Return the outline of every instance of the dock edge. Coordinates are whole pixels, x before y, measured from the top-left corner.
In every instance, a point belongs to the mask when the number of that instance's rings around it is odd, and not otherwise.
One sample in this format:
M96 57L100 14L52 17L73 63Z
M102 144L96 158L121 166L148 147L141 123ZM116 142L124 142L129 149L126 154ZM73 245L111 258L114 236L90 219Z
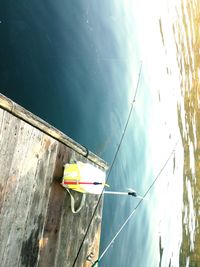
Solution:
M0 107L5 110L24 121L52 137L56 140L67 146L97 165L99 167L105 171L107 171L109 167L109 166L106 161L105 161L86 148L75 141L62 132L51 125L45 121L24 108L7 97L0 93Z

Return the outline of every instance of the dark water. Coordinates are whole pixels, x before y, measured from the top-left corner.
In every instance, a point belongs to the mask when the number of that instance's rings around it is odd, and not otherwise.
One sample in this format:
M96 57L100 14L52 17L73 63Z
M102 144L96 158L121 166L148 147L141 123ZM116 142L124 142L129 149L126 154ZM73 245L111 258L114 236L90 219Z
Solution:
M100 155L107 155L109 160L109 151L113 149L122 126L128 109L124 109L127 105L127 87L124 75L127 71L123 53L119 48L124 45L125 41L119 40L114 26L110 28L106 27L108 18L112 7L103 2L73 1L48 1L48 3L21 1L20 4L13 1L1 1L0 29L1 33L1 45L0 50L1 60L0 67L1 71L0 75L1 93L11 97L16 101L54 125L79 142L87 146ZM113 123L116 128L112 131Z
M129 187L136 189L139 194L143 195L160 171L175 147L175 151L156 183L130 222L101 261L100 266L124 267L129 266L146 267L153 266L199 266L199 222L198 218L199 208L199 181L199 134L199 49L199 7L196 1L176 1L172 2L154 0L150 2L141 1L99 1L95 0L73 1L60 0L54 1L28 1L0 0L0 92L7 96L55 126L74 139L111 163L120 140L135 91L140 65L142 60L142 72L139 88L130 122L119 154L109 180L111 190L125 190ZM116 197L105 197L101 241L101 253L108 243L124 221L137 204L138 200ZM178 139L178 145L174 147Z

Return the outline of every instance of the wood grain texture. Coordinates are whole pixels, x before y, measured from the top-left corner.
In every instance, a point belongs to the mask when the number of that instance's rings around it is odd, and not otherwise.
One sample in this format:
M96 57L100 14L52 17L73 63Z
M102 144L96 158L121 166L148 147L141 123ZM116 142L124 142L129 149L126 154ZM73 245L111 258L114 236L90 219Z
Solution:
M8 112L0 108L0 261L2 267L27 266L33 267L36 266L71 267L79 249L96 204L98 200L98 196L90 195L87 196L85 205L79 214L72 214L70 207L70 199L66 190L60 186L64 163L69 162L75 158L84 161L89 161L86 158L34 127ZM101 201L77 261L76 266L86 266L86 257L92 251L98 257L100 227L101 225L102 201ZM76 200L80 199L80 193L74 193Z

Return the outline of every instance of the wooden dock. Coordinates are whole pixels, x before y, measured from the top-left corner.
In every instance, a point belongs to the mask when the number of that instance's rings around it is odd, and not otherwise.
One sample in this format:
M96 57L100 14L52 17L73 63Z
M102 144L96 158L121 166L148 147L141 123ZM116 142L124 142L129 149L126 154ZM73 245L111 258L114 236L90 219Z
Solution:
M80 159L85 162L90 162L106 171L108 166L104 161L50 125L2 95L0 95L0 262L2 267L26 266L67 267L72 267L83 239L90 220L99 197L94 195L87 195L86 202L81 211L77 214L72 213L70 207L70 198L66 190L60 185L64 163L69 162L72 158ZM98 256L101 225L102 207L102 200L101 200L93 221L77 260L75 266L90 266L86 258L92 251L95 260ZM80 193L74 193L76 200L80 198Z

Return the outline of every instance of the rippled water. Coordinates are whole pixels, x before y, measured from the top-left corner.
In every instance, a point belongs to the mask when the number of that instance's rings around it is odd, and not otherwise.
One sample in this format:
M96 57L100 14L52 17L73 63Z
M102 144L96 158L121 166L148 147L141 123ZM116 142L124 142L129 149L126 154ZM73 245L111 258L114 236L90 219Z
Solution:
M165 267L200 266L200 236L199 232L200 204L199 190L200 160L200 91L199 87L200 69L200 35L199 31L200 15L200 5L198 0L148 0L121 0L99 1L95 0L73 1L60 0L56 2L49 0L45 4L40 1L28 2L24 0L19 3L3 0L0 3L0 35L1 39L0 50L1 59L0 66L0 86L2 92L63 131L111 163L122 133L135 91L140 64L142 61L142 73L136 100L128 129L111 175L108 180L112 190L125 190L131 186L143 195L160 172L172 152L168 163L159 176L159 178L132 219L100 263L99 266L125 267L129 266L146 267ZM134 199L105 197L101 238L101 253L138 202Z
M182 1L180 10L177 14L177 20L174 24L174 39L176 44L177 54L177 60L180 72L180 84L182 97L182 101L178 106L179 127L184 148L184 170L183 177L184 185L183 198L182 221L183 232L182 235L182 242L180 250L180 266L200 266L200 231L199 227L200 219L199 215L200 205L200 180L200 166L199 162L200 158L200 89L199 85L200 71L200 31L199 27L200 23L200 1Z
M183 179L182 211L181 218L182 225L181 230L181 238L179 242L179 261L177 264L173 265L171 259L169 266L196 266L200 266L200 247L199 214L200 202L199 193L200 185L199 181L200 175L200 166L199 162L200 156L200 152L199 148L200 144L200 122L199 118L200 106L200 91L199 87L200 67L200 32L199 28L200 20L200 1L189 1L177 1L174 7L168 6L170 14L171 11L174 15L172 23L173 33L173 39L170 40L166 33L163 26L166 21L161 17L159 21L162 40L163 45L165 49L166 56L170 56L172 48L171 42L174 42L176 47L176 62L178 66L178 77L179 82L176 89L180 90L181 95L177 100L177 105L178 123L182 141L184 152ZM165 69L170 79L173 76L176 66L173 66L168 63ZM177 159L173 158L176 164ZM164 250L159 250L163 253Z
M172 158L164 170L148 199L148 207L143 206L128 227L122 238L110 254L102 265L106 267L109 261L112 266L148 266L181 266L200 266L200 238L199 223L200 197L199 193L200 159L200 94L199 84L200 72L200 1L161 1L163 6L157 1L153 1L148 5L142 1L136 6L137 14L133 12L138 31L139 49L143 64L143 79L141 83L141 90L148 88L150 95L148 100L144 101L146 95L139 97L135 112L139 115L137 125L145 121L145 137L142 143L146 142L145 149L141 147L143 152L144 172L137 174L141 177L136 179L140 184L134 181L137 188L144 193L147 186L159 171L177 140L179 140ZM129 251L117 257L121 246L125 246L129 242ZM147 105L151 102L150 109L146 109L147 115L139 106ZM123 204L117 204L122 210L125 204L123 199ZM137 171L137 166L133 165L133 173ZM148 10L150 14L146 13L144 9ZM141 170L142 164L138 162ZM134 239L131 243L130 238Z

